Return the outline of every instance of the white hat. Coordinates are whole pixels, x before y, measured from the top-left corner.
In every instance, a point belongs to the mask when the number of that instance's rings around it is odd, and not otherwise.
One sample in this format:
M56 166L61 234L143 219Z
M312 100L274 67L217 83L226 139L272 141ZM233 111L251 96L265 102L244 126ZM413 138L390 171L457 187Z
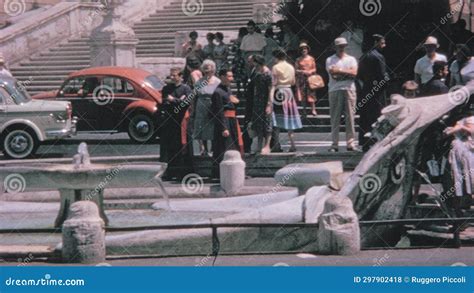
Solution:
M429 36L426 40L424 44L425 45L434 45L439 46L437 38L433 37L434 36Z
M348 45L348 43L346 39L342 37L338 37L340 38L336 38L334 42L335 46L343 46Z

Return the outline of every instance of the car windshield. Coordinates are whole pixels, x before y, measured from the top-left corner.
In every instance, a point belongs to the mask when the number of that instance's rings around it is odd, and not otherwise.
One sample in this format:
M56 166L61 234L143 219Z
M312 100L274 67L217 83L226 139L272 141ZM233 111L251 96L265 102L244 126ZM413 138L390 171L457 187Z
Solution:
M17 84L7 84L6 88L15 102L15 103L19 104L23 104L28 102L32 99L28 92L26 91L24 86L19 83L15 83Z
M153 75L146 77L145 79L145 84L156 90L160 90L163 88L164 84L157 76Z

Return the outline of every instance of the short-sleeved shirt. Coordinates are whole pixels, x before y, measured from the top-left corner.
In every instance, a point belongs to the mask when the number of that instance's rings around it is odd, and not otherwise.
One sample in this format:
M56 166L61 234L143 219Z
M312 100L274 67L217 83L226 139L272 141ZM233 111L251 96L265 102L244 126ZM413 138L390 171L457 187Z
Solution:
M438 61L442 61L447 62L447 59L445 55L437 53L435 53L435 56L433 60L432 60L427 56L426 55L419 59L416 63L414 70L415 74L420 75L421 79L421 84L425 84L433 78L433 71L432 69L434 62Z
M334 66L344 70L347 70L353 68L358 69L358 63L355 57L346 54L340 59L337 55L333 55L326 60L326 69L329 71L330 68ZM340 90L356 90L354 78L348 78L334 79L330 73L329 76L329 85L328 83L329 92L332 92Z
M0 70L0 76L2 75L10 77L13 77L11 73L7 69L3 68L4 69Z
M272 71L273 85L280 86L290 86L295 85L296 80L295 77L295 70L293 66L287 62L285 61L280 61L272 67Z

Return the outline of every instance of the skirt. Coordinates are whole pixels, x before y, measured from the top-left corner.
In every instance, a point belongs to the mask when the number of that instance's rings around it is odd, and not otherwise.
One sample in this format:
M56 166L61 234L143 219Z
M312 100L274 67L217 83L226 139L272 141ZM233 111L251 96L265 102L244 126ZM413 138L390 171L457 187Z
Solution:
M465 191L468 195L472 195L473 187L473 173L472 169L474 166L474 153L469 146L467 142L459 139L455 139L452 143L452 148L449 154L449 161L451 165L451 169L454 181L455 196L462 197L465 193Z
M273 126L281 129L290 130L296 130L302 128L302 124L296 101L291 88L281 88L276 90L274 95L273 112Z
M212 103L211 98L209 97L198 96L196 102L196 107L194 115L193 139L198 140L212 140L214 137L214 123L212 117L211 111Z

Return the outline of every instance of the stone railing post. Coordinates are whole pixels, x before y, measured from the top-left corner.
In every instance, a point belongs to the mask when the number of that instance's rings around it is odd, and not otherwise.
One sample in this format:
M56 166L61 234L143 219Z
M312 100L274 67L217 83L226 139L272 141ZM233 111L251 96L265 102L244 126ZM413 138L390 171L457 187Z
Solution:
M245 171L246 163L242 159L240 152L236 151L226 151L223 160L220 164L220 184L222 189L226 194L227 196L231 196L237 194L241 188L245 186Z
M136 47L138 41L132 28L131 28L122 22L116 8L125 2L127 0L109 0L107 9L108 11L103 21L97 28L93 30L90 39L92 61L91 59L91 66L115 66L136 67Z
M81 201L73 203L70 207L69 214L67 219L62 226L62 257L64 262L73 263L100 263L105 261L106 250L105 249L105 236L104 223L99 214L98 206L93 202L89 201Z

